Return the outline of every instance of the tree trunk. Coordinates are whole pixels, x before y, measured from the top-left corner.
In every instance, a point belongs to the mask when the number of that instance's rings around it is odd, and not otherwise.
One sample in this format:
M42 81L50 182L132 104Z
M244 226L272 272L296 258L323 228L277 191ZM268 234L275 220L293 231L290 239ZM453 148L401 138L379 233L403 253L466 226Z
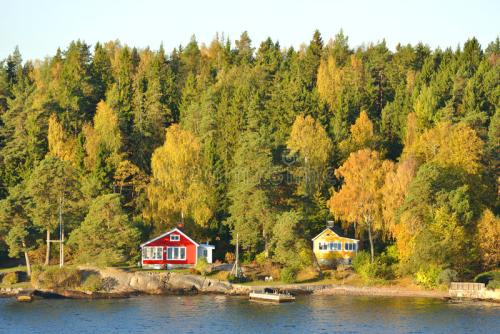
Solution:
M46 254L45 265L49 265L50 257L50 229L47 229L47 243Z
M368 233L370 245L371 259L371 263L375 262L374 261L374 249L372 233L371 229L371 225L372 224L368 223Z
M25 242L23 240L22 245L24 249L25 260L27 269L27 275L30 276L31 276L31 266L28 251L27 251Z

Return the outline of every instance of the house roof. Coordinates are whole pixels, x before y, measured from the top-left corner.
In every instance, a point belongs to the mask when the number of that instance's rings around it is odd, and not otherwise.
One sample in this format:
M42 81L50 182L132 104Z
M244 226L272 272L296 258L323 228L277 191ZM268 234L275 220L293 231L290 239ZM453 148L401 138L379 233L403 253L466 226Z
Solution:
M311 240L313 241L319 237L327 231L329 230L330 231L340 238L348 239L350 240L359 241L358 239L350 238L341 236L333 229L334 228L328 227L326 228Z
M165 236L166 236L174 232L177 232L181 234L197 246L199 246L199 244L193 240L178 228L175 228L171 230L152 239L145 242L140 245L140 247L142 247Z

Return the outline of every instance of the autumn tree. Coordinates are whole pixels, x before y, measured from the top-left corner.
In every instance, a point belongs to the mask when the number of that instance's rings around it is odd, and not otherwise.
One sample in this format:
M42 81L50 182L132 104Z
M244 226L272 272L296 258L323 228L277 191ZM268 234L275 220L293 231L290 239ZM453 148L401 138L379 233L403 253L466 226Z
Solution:
M356 226L356 233L359 235L363 232L367 231L370 244L371 259L374 260L374 233L381 231L383 227L381 214L383 199L381 190L384 184L386 174L389 167L390 163L382 161L378 152L365 149L351 154L345 163L340 168L335 171L336 176L343 179L343 184L339 191L333 193L329 201L329 206L332 213L337 218L343 221L345 227L352 225Z
M56 115L52 114L49 119L48 126L48 140L49 154L62 160L67 161L74 164L76 161L76 153L75 149L76 143L76 138L70 137L64 130L62 126L59 122Z
M354 152L364 148L372 149L372 150L376 149L378 139L376 134L374 132L374 127L366 112L367 111L362 111L357 119L350 129L350 137L344 141L340 142L339 147L342 152L347 156L352 152Z
M482 215L477 224L477 236L478 246L484 268L487 269L491 269L498 268L500 261L500 220L498 216L495 216L491 210L487 209L483 211Z
M300 158L300 162L303 167L301 171L297 175L302 178L298 191L301 195L311 196L319 190L323 183L326 170L332 151L332 144L326 132L320 123L310 116L298 116L292 126L290 136L287 142L287 146L290 151L290 156L296 155Z
M165 143L154 151L151 162L152 178L147 190L149 205L146 215L156 223L158 227L173 226L182 218L189 218L200 226L206 226L213 215L213 197L210 190L206 184L200 149L200 142L193 134L188 131L181 129L179 125L175 124L167 129Z

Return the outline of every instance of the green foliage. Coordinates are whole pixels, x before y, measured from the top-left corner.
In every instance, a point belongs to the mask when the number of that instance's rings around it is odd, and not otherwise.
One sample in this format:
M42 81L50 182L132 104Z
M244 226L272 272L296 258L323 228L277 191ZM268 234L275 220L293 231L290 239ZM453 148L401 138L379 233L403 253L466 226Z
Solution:
M12 272L5 274L2 279L2 284L7 285L11 285L15 284L19 282L18 276L16 272Z
M449 286L451 282L455 282L458 281L458 272L452 269L444 269L439 275L437 279L437 284Z
M492 286L496 286L500 285L500 271L490 271L488 272L484 272L479 274L474 278L474 282L481 283L485 283L489 288L491 282Z
M89 274L82 283L80 288L84 291L96 292L102 290L104 287L103 281L101 277L97 274Z
M49 267L43 270L34 270L31 280L32 279L33 286L46 289L73 289L77 288L81 285L82 279L81 273L78 269L74 268L66 267L61 267L63 268L52 266L54 267Z
M395 239L398 255L389 249L363 270L367 277L390 277L395 268L410 274L429 264L456 270L463 277L498 264L497 187L499 103L498 38L483 51L474 37L455 50L433 50L421 43L388 49L384 41L353 49L341 30L328 44L316 30L308 44L298 49L284 47L269 37L256 48L246 31L234 42L219 36L205 46L194 39L171 51L132 48L115 41L95 45L94 51L83 41L74 41L44 60L23 62L18 49L0 63L0 244L14 257L43 253L43 237L57 234L60 197L64 197L62 213L66 234L71 239L69 260L110 264L134 261L139 238L145 240L184 219L186 231L196 239L206 238L217 241L218 256L223 256L239 234L242 256L250 260L262 252L286 267L308 266L312 258L309 240L323 229L325 220L333 219L355 230L360 239L370 239L377 250L389 238ZM332 216L325 199L337 197ZM165 128L178 130L178 136L165 136ZM356 152L361 149L373 150L365 159ZM357 163L349 163L348 154L358 155Z
M211 267L208 263L206 259L207 258L202 257L200 258L198 258L195 268L201 275L205 276L209 273L211 272Z
M98 197L93 201L85 218L81 225L71 233L68 243L74 251L75 259L78 263L89 263L103 266L110 265L115 265L132 262L137 254L137 246L139 243L139 232L131 223L128 217L123 211L118 194L110 194Z
M422 268L416 272L415 276L415 280L417 284L421 285L428 289L436 287L439 283L438 279L439 279L442 272L441 268L435 265L430 265L425 268Z
M285 267L281 270L280 275L280 280L285 283L295 283L297 279L298 269L294 267Z

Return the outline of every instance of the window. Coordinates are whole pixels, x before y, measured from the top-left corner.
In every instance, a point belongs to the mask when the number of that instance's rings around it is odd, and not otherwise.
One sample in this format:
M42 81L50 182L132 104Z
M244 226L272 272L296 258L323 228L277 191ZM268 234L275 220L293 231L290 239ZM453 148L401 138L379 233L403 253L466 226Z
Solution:
M184 247L167 247L167 259L170 260L185 260L186 258L186 248Z
M144 247L142 253L142 258L146 260L163 260L163 247Z
M349 251L356 251L357 245L356 243L352 242L346 242L344 245L344 250Z
M327 246L329 245L325 242L318 242L318 249L321 250L327 250L328 248Z
M341 242L330 242L329 245L329 250L334 250L338 251L342 250L342 246Z
M170 237L170 241L178 241L180 240L180 236L175 234L171 234Z

